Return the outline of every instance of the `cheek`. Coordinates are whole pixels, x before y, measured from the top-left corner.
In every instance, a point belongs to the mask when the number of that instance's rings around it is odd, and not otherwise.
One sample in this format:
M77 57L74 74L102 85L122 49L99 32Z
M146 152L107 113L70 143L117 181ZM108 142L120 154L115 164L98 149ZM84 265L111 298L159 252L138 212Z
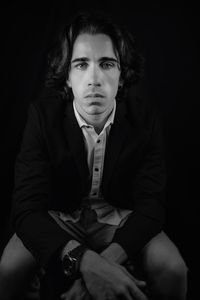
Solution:
M81 93L83 89L83 84L84 86L83 82L83 78L82 77L74 76L71 81L72 87L72 89L75 94L79 94Z
M107 78L107 83L111 91L112 90L113 92L117 90L119 85L119 76L109 76L111 77Z
M118 86L119 82L120 74L120 72L110 72L107 77L107 81L108 81L110 85L114 86Z

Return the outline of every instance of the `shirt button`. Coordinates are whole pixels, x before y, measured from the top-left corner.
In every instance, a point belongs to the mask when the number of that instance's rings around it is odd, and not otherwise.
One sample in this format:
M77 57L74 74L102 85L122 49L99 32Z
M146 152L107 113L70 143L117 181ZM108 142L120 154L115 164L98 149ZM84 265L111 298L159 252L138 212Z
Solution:
M100 140L97 140L97 143L100 143Z

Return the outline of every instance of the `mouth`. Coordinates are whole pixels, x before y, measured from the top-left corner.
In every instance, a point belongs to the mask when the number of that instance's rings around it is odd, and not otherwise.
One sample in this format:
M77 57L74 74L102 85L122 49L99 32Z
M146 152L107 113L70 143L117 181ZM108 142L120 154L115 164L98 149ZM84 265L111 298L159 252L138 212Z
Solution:
M104 98L104 96L98 93L91 93L85 96L87 97L84 98Z

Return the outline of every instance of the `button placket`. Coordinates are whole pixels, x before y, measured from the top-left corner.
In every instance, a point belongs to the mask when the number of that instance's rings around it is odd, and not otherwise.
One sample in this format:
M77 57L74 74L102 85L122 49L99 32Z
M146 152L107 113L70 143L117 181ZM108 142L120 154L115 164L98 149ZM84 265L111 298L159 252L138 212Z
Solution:
M101 140L101 138L97 137L96 142L94 148L94 152L93 169L93 173L92 184L91 195L96 196L98 195L100 187L101 171L102 157L102 153L103 147L102 149L102 144L100 144Z

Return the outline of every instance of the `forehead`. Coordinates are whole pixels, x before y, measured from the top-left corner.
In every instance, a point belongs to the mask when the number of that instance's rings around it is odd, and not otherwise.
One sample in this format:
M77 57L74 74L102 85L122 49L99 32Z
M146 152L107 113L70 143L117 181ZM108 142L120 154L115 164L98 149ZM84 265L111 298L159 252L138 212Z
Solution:
M78 36L75 41L73 48L72 59L78 57L84 57L95 58L97 59L101 57L111 57L116 58L116 57L113 45L111 38L107 35L103 34L94 34L94 35L86 33L85 33L78 35Z

